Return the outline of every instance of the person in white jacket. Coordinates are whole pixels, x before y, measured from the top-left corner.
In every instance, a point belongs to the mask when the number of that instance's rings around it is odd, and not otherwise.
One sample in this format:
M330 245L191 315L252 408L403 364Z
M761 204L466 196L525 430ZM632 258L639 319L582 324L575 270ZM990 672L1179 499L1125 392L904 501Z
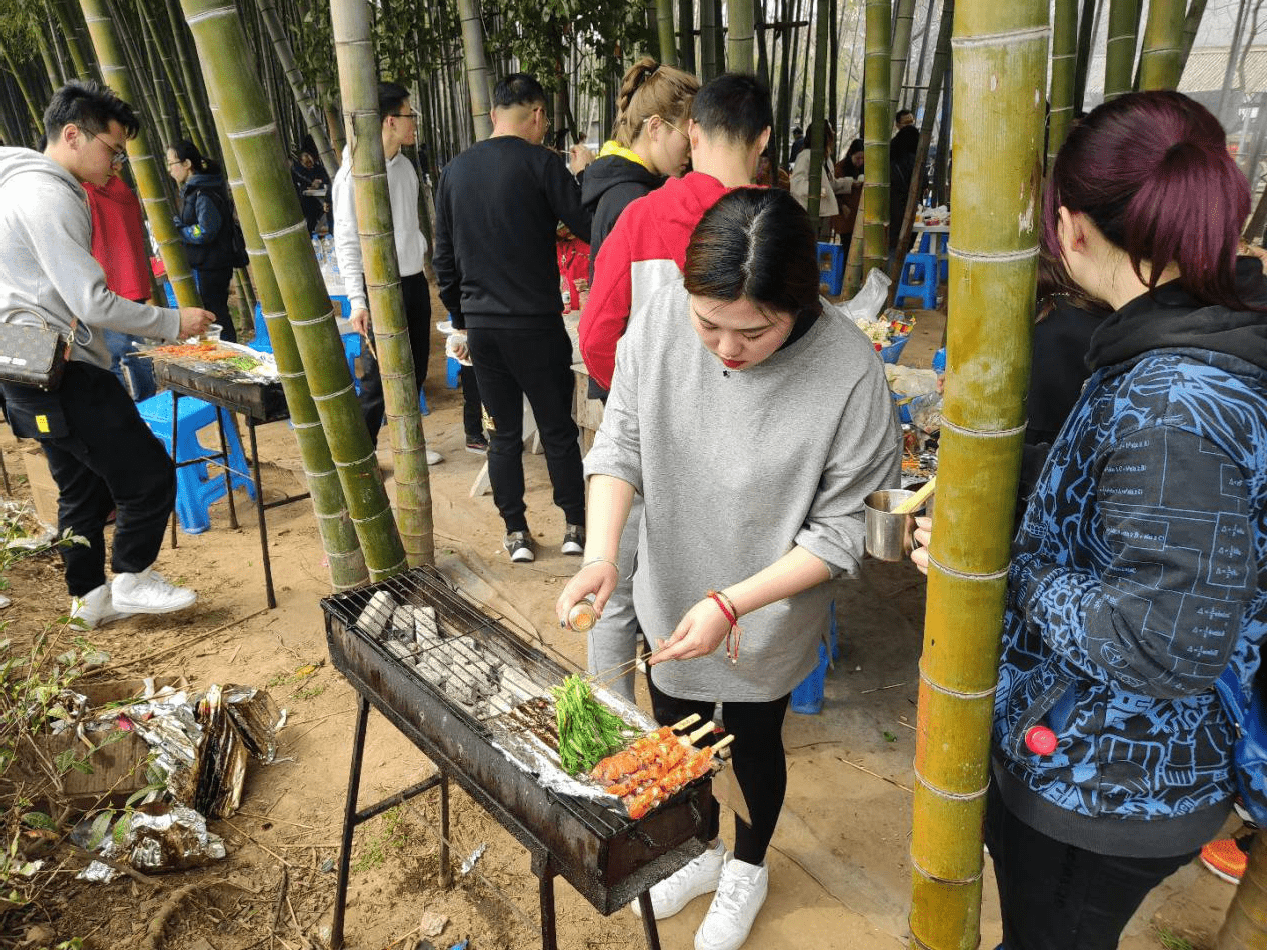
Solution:
M835 143L834 131L828 121L823 120L821 124L811 126L805 137L805 146L796 158L791 176L791 193L801 206L808 209L809 178L812 146L816 136L825 133L822 176L820 182L820 198L818 212L818 231L820 238L824 237L824 229L830 238L830 220L840 212L838 196L848 195L854 184L852 178L837 179L833 172L833 155Z
M416 139L417 119L406 88L395 83L381 81L378 87L379 109L396 250L417 386L421 390L427 374L430 340L431 303L430 291L423 268L427 246L417 215L419 185L416 170L401 148ZM351 323L358 333L371 339L370 317L355 206L350 145L346 147L332 185L335 249L345 293L349 299ZM362 360L359 399L370 435L375 444L384 418L384 400L380 369L373 352L367 347ZM444 461L440 453L427 449L428 465Z

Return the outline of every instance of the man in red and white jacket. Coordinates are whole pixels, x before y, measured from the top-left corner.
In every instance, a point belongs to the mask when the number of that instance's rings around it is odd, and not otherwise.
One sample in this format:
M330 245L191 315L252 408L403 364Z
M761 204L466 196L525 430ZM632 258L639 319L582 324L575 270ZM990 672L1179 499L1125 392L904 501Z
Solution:
M629 320L656 291L670 281L680 280L687 244L700 218L727 190L753 183L759 158L769 138L773 118L769 91L752 75L727 73L705 84L694 98L689 132L693 170L680 179L669 179L664 185L627 206L602 246L594 267L594 278L579 326L580 349L591 377L605 390L610 388L617 344Z

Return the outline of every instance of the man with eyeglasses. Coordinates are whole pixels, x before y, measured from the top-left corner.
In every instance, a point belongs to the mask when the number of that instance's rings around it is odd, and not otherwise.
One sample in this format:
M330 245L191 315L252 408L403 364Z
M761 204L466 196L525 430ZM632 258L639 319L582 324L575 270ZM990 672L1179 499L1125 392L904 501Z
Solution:
M535 78L519 72L499 80L493 94L493 133L450 161L441 175L436 196L436 245L434 262L441 295L456 328L467 330L467 345L485 407L492 421L487 469L497 507L506 527L504 546L513 562L530 562L535 558L524 498L522 402L527 397L542 439L555 502L565 515L562 553L578 556L584 552L584 485L577 426L573 420L572 343L563 323L555 228L560 220L584 242L590 239L591 215L582 204L580 187L558 153L542 146L549 125L546 94Z
M415 167L401 149L415 142L417 121L407 90L395 82L380 82L378 88L379 111L396 250L417 387L420 391L427 376L430 341L431 304L430 291L423 268L427 244L419 223L418 208L419 183ZM349 297L351 323L358 333L372 340L352 177L351 145L344 148L341 165L333 180L331 190L336 254L345 294ZM367 347L362 358L359 400L369 432L375 445L384 419L384 397L379 365L373 352ZM440 452L427 448L427 463L434 466L444 460Z
M47 145L42 153L24 149L0 149L0 322L51 327L74 341L62 381L53 392L7 381L2 386L14 434L39 440L60 493L58 530L82 536L88 543L63 549L66 580L71 599L70 617L88 629L130 614L174 612L193 605L195 591L172 585L153 570L175 500L175 472L166 449L150 432L125 389L111 372L104 329L171 341L201 334L214 316L201 308L166 309L128 300L110 291L101 267L92 256L92 224L84 184L104 187L122 165L125 143L140 128L135 112L109 89L93 82L71 82L56 92L43 116ZM111 510L117 512L112 551L113 582L106 583L104 529Z

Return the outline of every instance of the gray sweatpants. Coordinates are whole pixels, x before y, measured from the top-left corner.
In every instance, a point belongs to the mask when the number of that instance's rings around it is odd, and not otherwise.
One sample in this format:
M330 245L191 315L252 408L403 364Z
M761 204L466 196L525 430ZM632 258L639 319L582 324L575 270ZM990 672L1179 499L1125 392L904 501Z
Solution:
M628 519L620 538L617 561L619 577L616 588L606 604L602 616L588 634L588 672L592 674L613 671L626 663L629 669L614 676L608 673L599 679L612 691L625 698L632 704L635 700L634 688L636 671L633 664L638 649L638 622L634 611L632 581L636 569L640 527L643 519L644 502L640 493L634 494Z

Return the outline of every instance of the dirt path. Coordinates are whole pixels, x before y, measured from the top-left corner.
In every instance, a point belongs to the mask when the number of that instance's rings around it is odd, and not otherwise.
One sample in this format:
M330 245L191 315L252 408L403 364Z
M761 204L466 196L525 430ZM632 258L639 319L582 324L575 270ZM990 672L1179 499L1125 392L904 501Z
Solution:
M267 512L279 608L266 612L254 511L239 492L240 528L231 531L223 501L213 509L211 530L163 550L158 569L200 591L199 606L177 619L132 619L97 631L89 639L112 654L115 676L182 674L193 684L240 683L266 687L290 713L275 765L250 767L241 814L212 826L227 839L229 858L210 870L164 877L154 894L128 879L104 887L64 879L24 921L59 939L87 937L86 947L236 950L321 946L329 921L355 706L355 694L327 662L320 599L329 589L322 553L307 501ZM910 566L869 563L859 578L837 582L836 603L844 655L829 676L822 715L790 715L786 733L791 770L787 807L770 858L772 891L747 946L764 950L904 947L917 667L924 602L924 581ZM536 888L526 852L472 801L455 791L451 835L456 862L485 847L473 870L447 891L437 889L438 802L430 793L361 827L356 838L347 921L348 947L415 949L429 913L448 918L442 934L427 938L442 950L469 936L471 950L527 950L538 945ZM578 561L556 554L564 523L552 503L542 455L526 457L529 517L540 548L536 563L512 568L500 548L501 528L490 496L467 497L482 460L464 451L459 393L443 388L442 352L437 341L426 393L433 412L424 422L429 443L447 457L431 474L440 565L481 599L527 624L562 654L583 666L584 641L557 629L551 606ZM1134 950L1159 946L1158 931L1210 947L1233 889L1194 864L1177 874L1134 921L1122 947ZM429 775L432 765L383 718L371 715L360 804L367 804ZM643 946L640 923L626 911L604 919L562 881L557 885L559 946L565 950ZM58 564L38 561L13 572L8 635L20 642L67 609ZM268 501L302 490L295 438L285 422L259 430ZM688 948L708 901L699 899L660 927L665 948ZM993 947L1000 939L992 878L986 882L981 946ZM19 446L5 427L0 443L10 474L23 472ZM162 914L166 931L150 936L146 927ZM165 657L129 666L128 662L170 648Z

